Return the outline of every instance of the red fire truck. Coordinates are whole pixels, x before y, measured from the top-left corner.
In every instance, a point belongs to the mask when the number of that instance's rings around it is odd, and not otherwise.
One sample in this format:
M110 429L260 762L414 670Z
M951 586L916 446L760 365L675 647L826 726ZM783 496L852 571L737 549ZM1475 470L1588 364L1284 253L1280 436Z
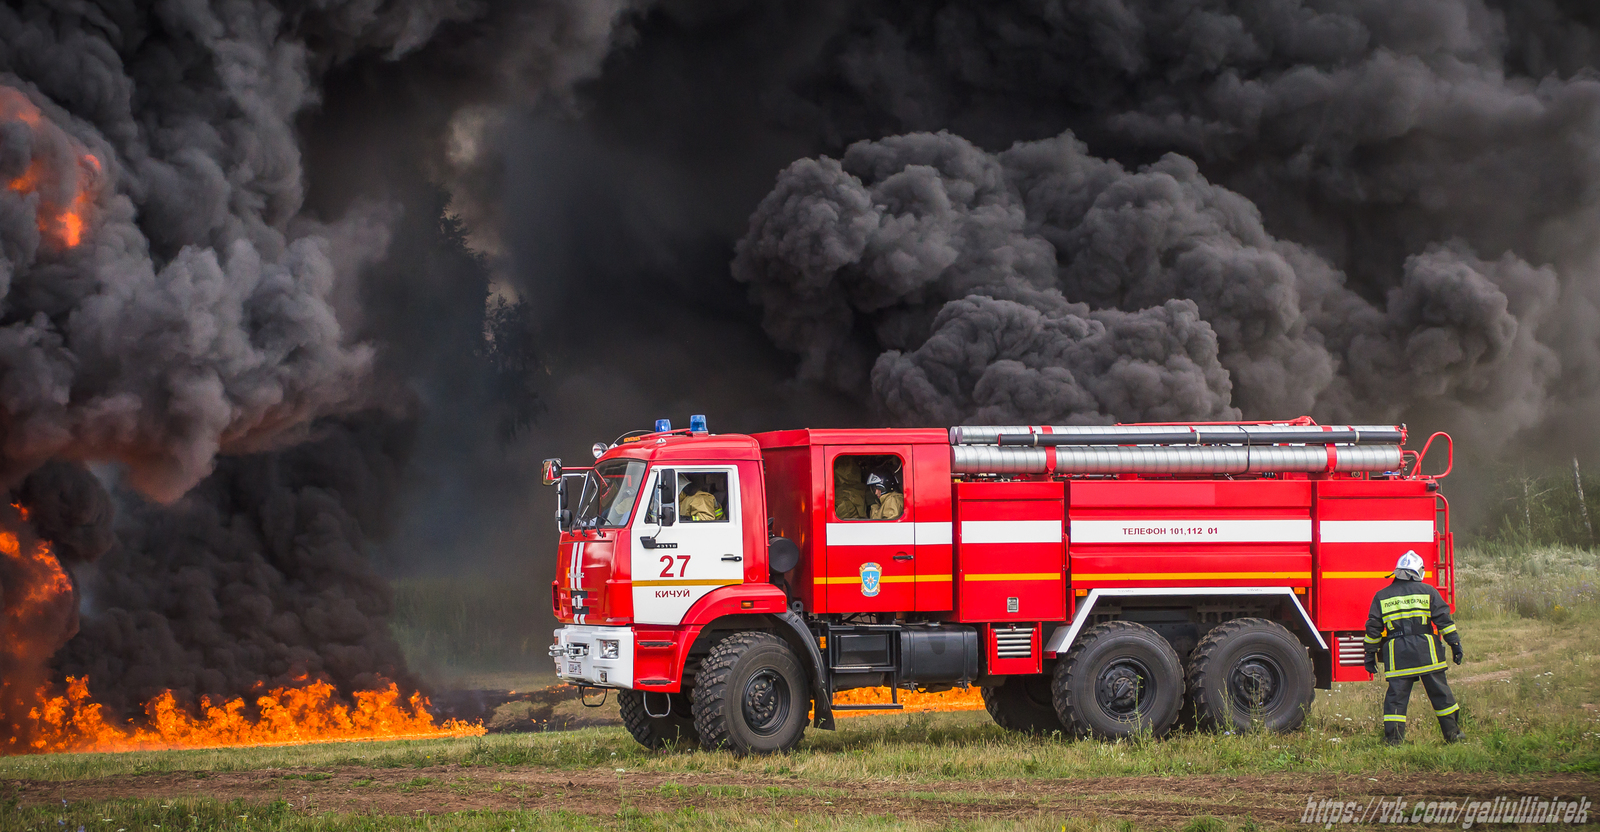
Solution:
M580 687L617 690L623 719L638 742L656 748L678 739L747 754L789 750L809 723L832 729L835 710L900 706L832 704L834 692L864 686L932 690L978 684L994 721L1008 729L1107 738L1164 734L1181 721L1203 727L1291 731L1301 726L1315 691L1338 681L1366 680L1361 643L1368 605L1402 553L1415 552L1453 607L1452 538L1438 474L1423 473L1423 461L1435 440L1453 458L1449 436L1435 433L1420 452L1404 449L1404 426L1321 426L1306 418L1283 422L825 430L803 429L747 435L713 435L697 415L688 430L658 429L595 445L595 465L577 469L546 460L544 481L558 486L559 562L551 600L560 626L550 650L559 677Z

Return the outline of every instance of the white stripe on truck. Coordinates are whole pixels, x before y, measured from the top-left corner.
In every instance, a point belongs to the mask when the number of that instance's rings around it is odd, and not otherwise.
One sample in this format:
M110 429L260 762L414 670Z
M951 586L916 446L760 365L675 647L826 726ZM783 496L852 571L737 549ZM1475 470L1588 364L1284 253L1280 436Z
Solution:
M1433 520L1336 521L1326 520L1320 522L1320 542L1327 543L1431 543L1435 540L1435 526Z
M1063 539L1062 524L1059 520L1021 520L1017 521L961 521L962 544L1060 543Z
M1093 543L1119 544L1126 543L1205 542L1243 543L1248 542L1309 542L1311 538L1311 521L1307 519L1275 519L1229 520L1209 518L1179 519L1073 520L1070 525L1072 542L1076 544Z

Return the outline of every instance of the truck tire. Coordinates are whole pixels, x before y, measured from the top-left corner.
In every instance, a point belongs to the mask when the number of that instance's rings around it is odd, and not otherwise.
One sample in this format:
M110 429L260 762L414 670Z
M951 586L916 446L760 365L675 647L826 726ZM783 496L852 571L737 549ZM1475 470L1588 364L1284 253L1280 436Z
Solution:
M695 729L690 696L680 693L660 694L667 697L668 703L667 717L651 716L644 703L645 692L621 689L618 693L619 710L623 722L634 739L647 748L657 751L676 741L682 747L691 747L700 743ZM650 705L659 712L662 707L662 699L656 698Z
M981 691L987 712L999 726L1008 730L1031 734L1047 734L1065 730L1054 708L1050 680L1044 675L1010 676L998 687L983 687Z
M1203 637L1191 655L1187 675L1187 684L1196 720L1200 727L1245 732L1257 727L1276 733L1287 733L1301 728L1314 698L1314 669L1306 647L1290 632L1278 623L1258 618L1239 618L1219 624Z
M797 657L782 639L768 632L750 631L730 634L715 645L701 664L693 694L694 722L702 747L708 750L727 749L738 755L790 752L802 739L810 706L808 678Z
M1085 629L1056 669L1052 679L1053 705L1062 723L1070 734L1109 740L1144 734L1158 738L1171 731L1183 702L1184 681L1181 664L1172 646L1153 630L1135 622L1111 621Z

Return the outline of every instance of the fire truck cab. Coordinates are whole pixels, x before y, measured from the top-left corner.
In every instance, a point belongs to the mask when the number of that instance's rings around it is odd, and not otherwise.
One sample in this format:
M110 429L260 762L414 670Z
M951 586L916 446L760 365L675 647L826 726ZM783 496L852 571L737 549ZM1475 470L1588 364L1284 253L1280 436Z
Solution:
M547 459L544 480L558 487L559 563L551 601L560 626L550 650L559 677L580 687L616 689L625 723L635 738L652 749L678 740L743 753L786 751L799 743L807 723L831 729L836 709L897 709L899 704L834 705L833 693L856 687L938 690L978 684L994 721L1009 729L1107 738L1168 732L1182 717L1204 727L1291 731L1302 725L1316 687L1365 679L1361 641L1369 601L1405 551L1422 556L1431 580L1454 606L1448 505L1422 461L1437 435L1419 452L1404 450L1404 427L1319 426L1306 417L1288 422L1163 425L969 427L926 429L791 430L749 435L714 435L697 415L688 430L658 429L595 446L595 465L572 469Z

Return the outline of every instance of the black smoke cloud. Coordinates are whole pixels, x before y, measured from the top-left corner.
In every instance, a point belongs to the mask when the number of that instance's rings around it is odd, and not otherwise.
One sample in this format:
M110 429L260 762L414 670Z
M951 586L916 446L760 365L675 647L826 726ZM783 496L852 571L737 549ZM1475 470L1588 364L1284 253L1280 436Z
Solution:
M1594 200L1597 166L1592 10L1577 3L1504 4L1457 0L1280 3L1240 0L1208 3L881 4L841 31L796 93L833 135L952 130L988 147L1009 178L1009 195L994 201L1023 210L1021 235L1004 242L968 236L949 269L1044 239L1054 250L1054 284L1068 301L1133 313L1176 299L1192 300L1218 337L1220 362L1233 383L1231 403L1252 418L1307 412L1330 419L1426 419L1496 442L1594 411L1596 370ZM836 293L830 319L866 315L851 348L868 356L916 347L893 328L893 319L953 299L949 294L884 302L857 288ZM927 136L844 148L843 165L874 193L929 162L898 148ZM924 204L905 212L880 196L885 222L935 227L938 211ZM937 406L890 413L903 419L979 411L953 388ZM936 168L953 193L977 183L963 164ZM759 210L741 252L758 250L775 221ZM911 281L935 287L946 266L930 261L911 266ZM872 251L842 271L882 269ZM892 293L908 276L864 278ZM859 361L834 375L852 386L862 373ZM767 267L756 291L788 281ZM1067 150L1076 135L1105 159ZM892 159L887 169L850 160L868 155ZM774 195L795 188L790 168ZM781 322L772 330L781 342L794 324ZM769 316L790 314L764 301Z
M232 696L309 674L351 689L386 678L413 683L387 626L388 590L372 562L397 513L431 383L450 376L478 382L478 408L493 421L495 368L481 356L488 279L429 182L446 169L444 112L485 101L531 103L594 71L621 22L627 3L544 2L290 3L249 0L177 5L126 1L73 6L27 1L0 8L0 184L0 448L0 479L30 513L2 519L27 545L39 534L74 577L63 602L26 622L46 656L77 633L54 660L58 673L88 673L100 700L124 707L167 687L186 695ZM364 149L394 186L308 168L306 153L340 137L318 133L325 83L332 76L378 78L392 100L343 102L373 113L399 99L413 106L396 131L412 144L377 141ZM0 558L0 582L10 626L33 575L18 557ZM431 337L466 330L475 337L445 360L410 364ZM6 715L13 716L19 677L7 660ZM449 296L446 309L407 306L431 294Z
M1445 398L1514 424L1527 418L1528 399L1542 400L1559 367L1553 350L1536 340L1560 293L1554 270L1533 268L1510 253L1491 265L1454 240L1408 258L1398 285L1377 305L1349 289L1345 275L1317 253L1269 234L1254 203L1205 179L1190 159L1172 154L1135 170L1093 156L1070 134L989 154L960 138L941 132L852 144L839 162L804 160L791 166L758 208L732 266L736 277L750 283L780 344L804 355L801 371L861 390L869 361L871 394L895 420L908 423L1177 420L1310 412L1335 418L1400 419L1416 404Z

